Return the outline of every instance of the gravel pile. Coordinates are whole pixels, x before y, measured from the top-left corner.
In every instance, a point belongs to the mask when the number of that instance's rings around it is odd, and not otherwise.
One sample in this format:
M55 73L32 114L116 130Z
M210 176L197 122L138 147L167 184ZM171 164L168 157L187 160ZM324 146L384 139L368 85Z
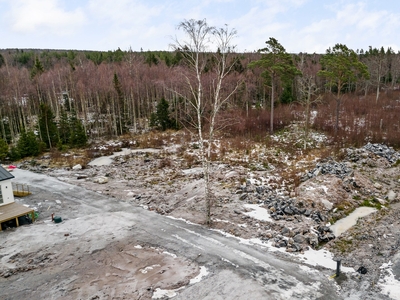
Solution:
M364 149L369 151L377 155L386 159L392 164L396 163L396 161L400 160L400 152L396 152L392 147L389 147L383 144L373 144L369 143L363 147Z
M315 177L321 174L321 175L330 174L334 175L342 179L353 174L353 169L349 167L348 167L346 163L339 163L333 160L330 160L326 161L322 161L317 163L316 167L312 170L304 174L301 179L303 182L307 180Z

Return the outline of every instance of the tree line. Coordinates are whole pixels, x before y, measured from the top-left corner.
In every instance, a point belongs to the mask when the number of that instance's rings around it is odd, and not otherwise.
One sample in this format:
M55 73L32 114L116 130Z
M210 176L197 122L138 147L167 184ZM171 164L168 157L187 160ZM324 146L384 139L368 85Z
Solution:
M198 97L198 91L190 90L186 83L192 79L191 66L187 58L191 50L182 46L169 51L142 51L138 52L117 50L104 52L96 51L10 49L0 50L0 137L6 145L13 145L12 158L36 154L27 152L23 149L36 149L40 152L45 149L84 146L88 139L119 136L129 132L137 133L150 128L166 129L188 127L197 116L193 105ZM274 106L301 103L305 108L305 117L308 125L311 107L327 95L335 95L336 103L335 132L340 129L340 117L342 96L348 94L365 96L373 93L378 104L382 91L398 89L400 78L400 55L389 48L372 48L354 51L341 44L328 48L325 54L307 53L291 54L273 37L266 42L266 48L250 53L236 53L233 48L223 54L230 67L219 92L225 95L229 94L229 100L222 103L220 109L225 112L240 113L249 116L250 110L270 111L269 132L275 131ZM204 49L201 83L205 99L215 97L213 72L220 66L222 53L219 48L212 51ZM37 141L38 146L25 146L34 143L29 139ZM210 106L201 107L205 115ZM208 126L210 121L206 119L202 126Z

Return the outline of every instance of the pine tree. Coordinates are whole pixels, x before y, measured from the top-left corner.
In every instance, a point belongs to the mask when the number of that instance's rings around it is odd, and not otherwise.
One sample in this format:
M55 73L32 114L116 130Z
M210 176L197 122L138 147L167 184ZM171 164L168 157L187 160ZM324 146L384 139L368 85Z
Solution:
M2 161L7 157L9 149L9 147L7 143L4 139L0 138L0 161Z
M124 95L122 91L122 86L116 73L114 73L113 80L113 82L114 88L117 94L117 99L118 99L115 104L115 111L119 113L115 115L115 119L117 124L118 132L119 134L123 134L127 132L127 114L125 108L125 102Z
M274 107L276 87L278 83L301 74L300 73L299 70L294 66L292 57L285 49L276 39L271 37L267 42L266 40L267 47L262 49L258 50L262 54L262 58L249 64L250 67L260 67L263 71L262 76L265 80L265 84L271 88L271 107L270 128L270 132L272 135L273 131Z
M341 99L344 87L357 81L363 78L368 79L370 75L367 66L359 60L358 56L354 50L350 49L345 45L341 44L337 44L332 48L327 49L326 54L322 57L320 61L323 69L318 72L318 75L326 79L326 85L331 89L336 89L336 110L335 133L336 137L339 127L339 119Z
M0 69L5 63L5 61L3 56L0 52Z
M77 117L75 113L72 113L69 120L70 127L70 131L69 144L74 147L82 147L86 145L87 141L87 137L82 122Z
M53 112L52 112L50 107L46 104L42 103L40 106L39 119L39 128L41 136L42 141L45 143L48 148L51 148L57 145L59 141L58 130L57 126L54 119L55 118Z
M165 99L163 96L158 104L156 110L156 112L151 114L150 121L150 126L155 127L163 131L167 130L168 129L176 129L176 124L175 120L171 119L169 115L169 104Z
M24 131L22 132L20 137L17 143L17 150L20 157L21 158L23 158L29 156L37 156L40 152L40 144L36 136L32 130L26 132Z
M65 145L69 144L69 140L71 135L71 131L70 127L69 118L67 113L65 110L61 110L60 119L58 124L58 128L60 140L61 143Z
M31 71L31 73L30 75L32 80L36 75L42 75L40 74L44 73L44 68L42 64L38 58L36 58L35 61L34 65Z

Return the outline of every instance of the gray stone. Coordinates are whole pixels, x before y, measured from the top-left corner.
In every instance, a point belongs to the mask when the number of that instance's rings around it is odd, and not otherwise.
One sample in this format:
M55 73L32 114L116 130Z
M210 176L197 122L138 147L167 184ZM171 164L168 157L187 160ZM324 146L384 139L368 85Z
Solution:
M285 207L285 209L283 210L285 214L292 215L293 215L294 212L293 211L290 207Z
M296 243L302 244L306 242L306 240L305 236L301 235L302 234L298 234L293 237L293 241Z
M292 249L293 247L297 253L298 252L302 250L302 248L303 250L302 245L295 243L292 245Z
M281 234L284 236L289 236L290 234L290 229L286 227L285 226L282 230Z
M342 179L347 176L351 176L353 174L353 170L345 163L339 163L332 160L317 163L317 166L311 171L302 176L301 180L304 181L310 178L316 177L320 174L324 175L325 174L332 174Z
M333 239L335 239L335 235L332 233L328 233L324 235L321 235L319 238L319 240L323 242L327 242Z
M276 247L281 247L279 248L286 247L287 246L287 242L284 240L280 240L277 244L278 246Z
M306 237L306 241L312 246L314 246L314 247L318 245L318 236L314 233L309 233L304 237Z

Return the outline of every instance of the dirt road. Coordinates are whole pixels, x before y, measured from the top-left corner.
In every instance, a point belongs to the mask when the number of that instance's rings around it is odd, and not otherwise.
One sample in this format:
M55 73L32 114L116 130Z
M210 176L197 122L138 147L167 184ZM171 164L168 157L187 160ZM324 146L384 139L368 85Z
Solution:
M257 245L249 245L198 225L160 215L129 203L62 182L54 178L22 170L14 170L15 182L30 184L32 195L17 200L32 207L40 207L41 214L37 222L1 233L0 260L0 299L20 299L27 296L31 299L149 299L174 297L174 299L340 299L335 282L329 278L331 271L310 268L276 255ZM51 213L62 217L63 221L57 225L51 222Z

